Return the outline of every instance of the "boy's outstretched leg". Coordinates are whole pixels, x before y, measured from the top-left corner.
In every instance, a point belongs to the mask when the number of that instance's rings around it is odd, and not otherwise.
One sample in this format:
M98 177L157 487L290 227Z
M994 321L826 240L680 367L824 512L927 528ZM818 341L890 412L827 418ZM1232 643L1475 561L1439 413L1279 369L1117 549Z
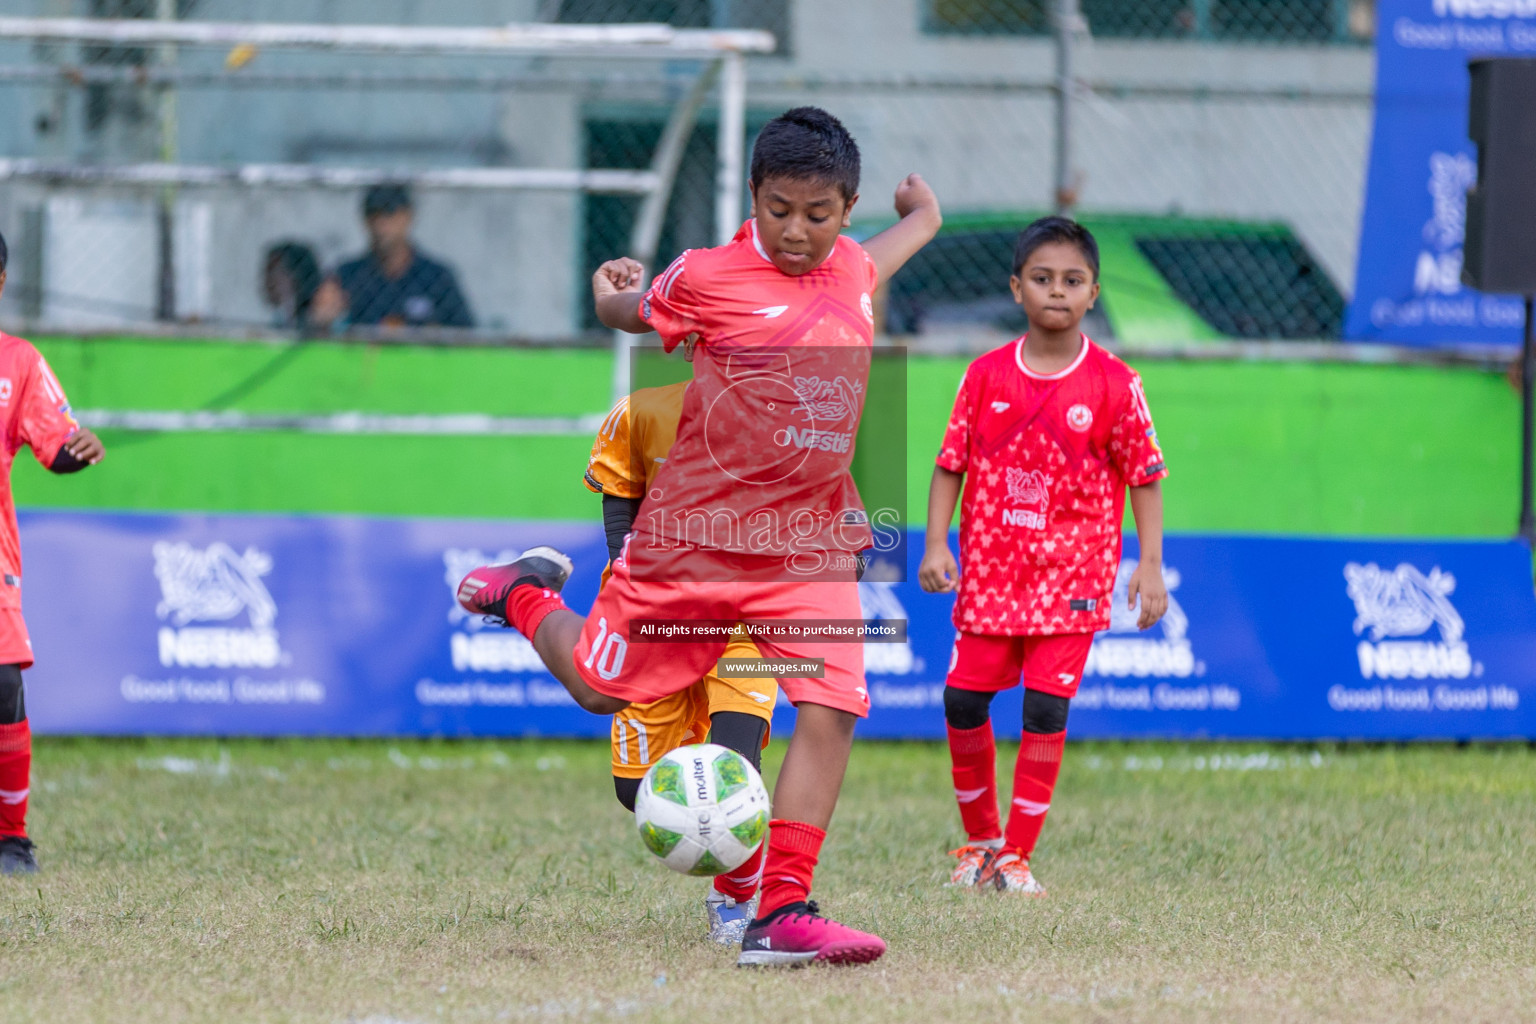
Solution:
M799 966L813 962L845 964L871 962L885 952L885 942L877 936L849 928L820 915L818 905L808 899L819 854L846 771L857 715L826 706L805 702L797 705L797 722L776 787L765 860L759 917L747 928L738 966Z
M629 705L626 701L597 692L582 678L575 665L574 652L586 620L565 607L558 594L573 568L567 555L551 547L534 547L511 563L483 566L467 574L457 589L457 600L466 610L505 622L529 639L551 674L560 681L582 709L599 714L614 714Z

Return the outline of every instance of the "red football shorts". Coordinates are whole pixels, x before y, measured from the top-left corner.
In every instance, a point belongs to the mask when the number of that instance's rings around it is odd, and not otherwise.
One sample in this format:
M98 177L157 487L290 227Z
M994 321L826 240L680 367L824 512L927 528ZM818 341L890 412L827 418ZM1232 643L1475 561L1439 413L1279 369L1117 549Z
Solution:
M1093 639L1094 633L1083 633L1036 636L985 635L959 632L953 651L947 685L971 691L996 692L1011 688L1022 681L1025 688L1071 699L1076 695Z
M0 664L16 664L22 669L30 667L35 662L27 628L19 607L0 608Z
M657 582L632 580L626 560L615 561L612 574L590 611L574 653L576 666L583 679L598 692L638 704L650 703L687 688L713 671L730 638L706 642L632 642L629 623L638 620L681 622L692 620L722 620L729 621L862 619L857 584L851 580L835 582ZM867 717L870 702L864 679L863 642L801 642L779 637L753 636L762 658L824 659L824 678L779 676L780 687L793 705L808 701Z

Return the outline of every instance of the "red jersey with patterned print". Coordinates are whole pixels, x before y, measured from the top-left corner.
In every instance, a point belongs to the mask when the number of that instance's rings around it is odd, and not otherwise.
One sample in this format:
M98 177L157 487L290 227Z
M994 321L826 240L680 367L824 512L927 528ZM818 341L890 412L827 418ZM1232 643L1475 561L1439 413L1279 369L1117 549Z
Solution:
M1110 625L1110 597L1119 561L1126 488L1149 484L1168 475L1139 376L1123 362L1084 336L1080 353L1066 369L1054 374L1035 373L1025 364L1023 337L974 360L963 378L936 464L966 477L961 507L959 591L952 618L963 632L999 635L1054 635L1104 630Z
M16 453L24 446L29 447L40 464L50 467L63 444L79 429L64 392L43 356L26 340L0 333L0 421L3 425L5 442L0 457L0 571L4 574L0 592L0 609L20 607L21 553L10 475Z
M693 380L684 394L675 443L646 492L631 547L729 552L783 560L795 577L804 569L814 575L825 554L856 552L872 544L868 521L849 469L867 388L873 336L872 297L879 276L871 257L853 240L840 236L827 259L803 276L786 275L774 265L757 238L755 221L747 221L728 246L684 252L652 285L641 301L640 316L658 331L668 351L694 334Z

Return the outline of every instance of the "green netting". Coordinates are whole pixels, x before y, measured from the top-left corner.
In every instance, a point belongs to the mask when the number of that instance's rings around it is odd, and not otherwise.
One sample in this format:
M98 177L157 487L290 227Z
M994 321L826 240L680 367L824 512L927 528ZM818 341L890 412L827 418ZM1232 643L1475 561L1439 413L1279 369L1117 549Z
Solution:
M1222 335L1243 338L1338 338L1343 320L1344 300L1326 273L1298 240L1288 234L1283 236L1138 238L1138 247L1169 283L1177 295Z
M1365 0L1078 0L1089 33L1108 38L1169 38L1219 41L1230 40L1277 43L1362 43L1368 41L1373 5ZM924 0L924 28L933 33L1042 35L1053 31L1055 3L1050 0Z

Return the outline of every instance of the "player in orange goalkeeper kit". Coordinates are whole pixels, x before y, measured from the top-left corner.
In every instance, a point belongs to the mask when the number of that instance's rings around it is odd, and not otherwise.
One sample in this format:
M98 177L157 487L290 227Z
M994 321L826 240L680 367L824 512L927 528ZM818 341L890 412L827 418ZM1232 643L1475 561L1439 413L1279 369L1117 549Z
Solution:
M9 475L16 453L26 445L40 463L53 472L67 475L100 461L105 450L97 437L74 420L62 387L43 357L28 341L0 333L0 423L3 427L4 444L0 451L0 874L35 873L39 868L25 827L30 786L31 734L25 708L22 672L35 662L21 607L22 570L18 529ZM0 294L6 283L7 246L0 236Z
M612 770L618 801L633 813L642 778L657 759L684 744L711 741L738 752L760 770L762 750L767 741L779 685L773 678L723 678L713 669L691 686L649 704L633 704L614 715L612 729ZM658 467L664 463L675 439L687 381L664 386L639 389L619 401L605 419L595 440L584 480L589 489L602 495L604 526L611 561L618 557ZM721 944L738 945L757 908L762 856L762 847L737 869L716 876L706 900L709 938ZM723 659L758 658L758 649L744 632L737 632L722 655ZM693 343L684 342L685 356L691 360ZM612 564L603 571L603 585L612 573Z

